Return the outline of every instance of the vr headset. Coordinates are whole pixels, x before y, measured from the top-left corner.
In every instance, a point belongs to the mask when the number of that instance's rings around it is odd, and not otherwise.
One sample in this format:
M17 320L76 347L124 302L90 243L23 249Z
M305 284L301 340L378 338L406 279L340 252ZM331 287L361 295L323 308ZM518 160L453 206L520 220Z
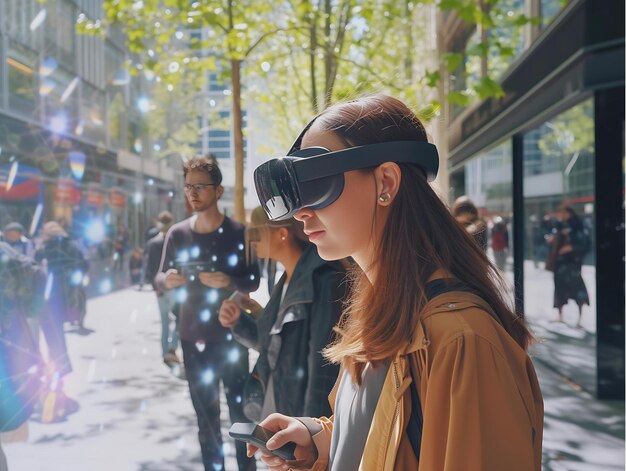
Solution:
M256 189L260 202L270 220L277 221L289 219L303 208L320 209L328 206L337 200L344 188L344 172L374 167L386 162L404 163L417 165L425 172L428 181L434 180L438 172L439 162L437 149L432 143L413 141L393 141L348 148L337 151L331 151L322 147L300 148L302 137L311 125L312 121L302 132L287 155L267 161L255 169L254 176Z

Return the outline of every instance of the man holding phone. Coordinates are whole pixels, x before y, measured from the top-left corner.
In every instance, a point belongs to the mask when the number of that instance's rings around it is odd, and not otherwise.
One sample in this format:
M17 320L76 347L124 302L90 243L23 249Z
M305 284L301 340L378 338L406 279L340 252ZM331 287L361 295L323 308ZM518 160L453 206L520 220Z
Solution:
M219 212L217 203L224 190L221 184L222 176L215 159L202 157L189 160L183 166L185 194L195 215L171 227L166 237L157 282L164 289L175 290L175 297L180 306L180 337L189 389L198 420L200 443L205 470L223 469L222 439L220 429L219 381L223 382L232 423L246 420L242 408L243 385L248 374L248 351L233 340L229 329L222 327L217 319L220 304L237 290L247 293L258 289L260 274L256 263L248 264L245 254L244 227ZM247 457L244 443L237 442L237 457L240 470L256 470L255 460Z

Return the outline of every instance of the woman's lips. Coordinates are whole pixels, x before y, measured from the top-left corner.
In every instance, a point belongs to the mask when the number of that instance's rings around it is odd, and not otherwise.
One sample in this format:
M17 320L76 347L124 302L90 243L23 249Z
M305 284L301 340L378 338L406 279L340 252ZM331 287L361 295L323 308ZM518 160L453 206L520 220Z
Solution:
M318 239L324 235L325 231L321 230L319 231L305 231L310 241L312 242Z

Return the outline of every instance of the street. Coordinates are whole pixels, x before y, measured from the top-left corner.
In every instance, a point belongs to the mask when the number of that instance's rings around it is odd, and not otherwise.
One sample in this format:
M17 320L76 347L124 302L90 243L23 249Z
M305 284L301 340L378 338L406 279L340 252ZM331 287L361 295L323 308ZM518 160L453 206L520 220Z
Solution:
M161 361L159 338L160 326L155 295L152 291L126 289L89 300L85 332L70 329L67 335L74 371L68 378L67 394L79 401L81 409L62 423L46 424L30 421L27 428L12 434L4 434L2 440L11 471L66 470L91 470L154 471L181 470L198 471L202 469L196 433L196 422L186 383L174 375ZM559 372L542 356L541 343L533 358L539 377L545 400L544 471L624 470L624 405L618 401L599 401ZM224 446L227 470L236 470L233 445L228 439ZM223 397L222 404L222 430L225 437L230 425ZM267 302L267 292L258 291L255 296L261 302ZM540 298L546 298L549 285L543 283L546 291ZM563 364L573 360L561 357Z
M61 423L46 424L30 421L28 427L10 435L3 434L2 441L11 471L66 470L160 470L201 470L202 465L196 432L197 425L186 382L174 376L162 362L160 347L160 322L155 292L127 289L89 300L85 333L72 328L67 334L68 347L74 370L67 378L66 393L80 402L80 410ZM232 442L227 440L224 447L227 470L237 469ZM224 437L230 425L223 397L222 419Z

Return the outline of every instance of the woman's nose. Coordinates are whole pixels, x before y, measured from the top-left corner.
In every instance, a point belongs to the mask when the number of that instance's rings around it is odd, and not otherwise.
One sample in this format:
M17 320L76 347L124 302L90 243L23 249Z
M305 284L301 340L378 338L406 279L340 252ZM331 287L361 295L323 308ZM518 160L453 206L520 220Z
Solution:
M310 219L313 215L313 211L310 209L306 208L301 210L294 214L294 218L299 221L303 222L308 219Z

